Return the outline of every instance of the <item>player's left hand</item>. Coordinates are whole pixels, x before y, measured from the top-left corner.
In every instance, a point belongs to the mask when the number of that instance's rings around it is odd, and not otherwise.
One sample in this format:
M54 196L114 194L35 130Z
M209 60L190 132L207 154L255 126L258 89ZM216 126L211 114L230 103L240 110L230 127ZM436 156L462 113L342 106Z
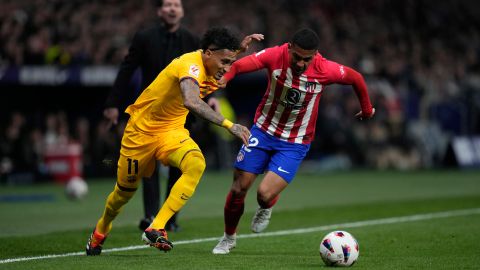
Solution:
M255 33L247 36L243 39L240 45L240 48L237 53L242 53L246 51L253 40L260 41L261 41L264 39L264 35L262 34Z
M355 116L357 119L362 120L369 119L373 117L375 113L375 108L372 108L372 110L370 114L367 114L363 113L363 111L358 112Z

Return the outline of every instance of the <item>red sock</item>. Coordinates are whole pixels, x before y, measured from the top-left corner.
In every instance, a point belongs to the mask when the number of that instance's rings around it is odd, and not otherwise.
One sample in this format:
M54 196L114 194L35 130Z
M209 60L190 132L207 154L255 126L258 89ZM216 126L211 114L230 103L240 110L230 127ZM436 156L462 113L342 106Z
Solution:
M234 197L232 193L233 192L229 192L227 196L224 211L225 233L229 235L233 235L236 231L239 221L244 211L244 202L245 196L240 196Z
M264 209L267 209L273 207L275 205L279 198L279 195L277 195L273 200L268 203L263 203L265 202L258 201L260 207Z

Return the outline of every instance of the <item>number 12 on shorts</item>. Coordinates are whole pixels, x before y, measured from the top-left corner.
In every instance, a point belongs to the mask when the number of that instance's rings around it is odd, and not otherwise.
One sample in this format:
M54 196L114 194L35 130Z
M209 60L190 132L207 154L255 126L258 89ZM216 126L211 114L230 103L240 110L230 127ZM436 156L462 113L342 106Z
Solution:
M248 146L243 145L242 148L243 150L247 152L251 152L251 149L248 149L248 147L254 147L258 145L259 144L259 140L257 138L250 136L249 138L249 142Z

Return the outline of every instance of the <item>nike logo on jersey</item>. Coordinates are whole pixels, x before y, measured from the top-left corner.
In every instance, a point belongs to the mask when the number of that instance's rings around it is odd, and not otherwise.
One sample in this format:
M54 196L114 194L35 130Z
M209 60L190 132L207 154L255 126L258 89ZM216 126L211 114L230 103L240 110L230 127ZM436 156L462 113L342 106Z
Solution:
M278 171L289 174L289 172L283 169L282 169L281 165L279 168L278 166Z

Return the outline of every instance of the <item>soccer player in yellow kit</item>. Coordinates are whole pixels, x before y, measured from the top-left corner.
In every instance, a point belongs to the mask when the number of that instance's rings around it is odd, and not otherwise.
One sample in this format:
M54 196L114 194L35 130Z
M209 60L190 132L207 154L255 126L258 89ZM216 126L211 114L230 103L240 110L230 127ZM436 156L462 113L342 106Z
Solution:
M117 182L113 191L107 198L105 209L89 239L86 249L87 255L99 255L105 240L112 227L112 222L135 192L143 176L150 176L155 168L155 160L160 160L163 164L177 167L182 171L182 175L173 187L168 197L150 226L145 231L142 237L145 243L164 251L170 251L173 247L164 228L170 217L180 210L193 194L206 166L204 157L199 147L190 137L184 126L188 111L192 111L203 118L228 130L247 144L250 133L246 127L231 122L210 108L201 98L218 89L217 81L227 72L234 61L239 50L245 50L253 39L262 40L264 35L254 34L246 37L240 46L239 40L225 28L212 28L207 31L201 42L202 49L197 51L185 54L173 60L142 93L133 105L129 106L126 111L130 116L122 140L117 172Z

